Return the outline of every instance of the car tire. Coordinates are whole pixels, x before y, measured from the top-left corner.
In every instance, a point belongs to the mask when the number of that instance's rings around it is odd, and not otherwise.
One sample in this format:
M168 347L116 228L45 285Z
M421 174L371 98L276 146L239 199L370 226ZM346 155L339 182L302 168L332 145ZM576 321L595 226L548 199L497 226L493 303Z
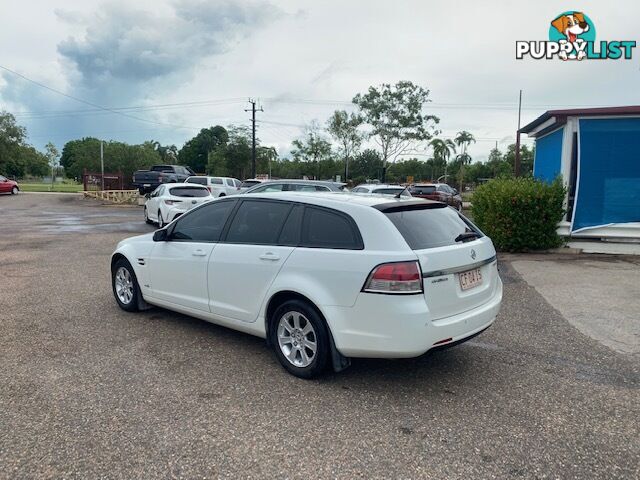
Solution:
M321 374L327 367L330 355L330 343L328 331L325 322L313 306L303 300L293 299L282 303L274 312L269 323L270 342L281 365L290 373L300 378L311 379Z
M19 190L17 186L14 186L11 191L12 194L15 195L19 193Z
M164 228L164 221L162 217L161 211L159 209L158 213L158 217L157 215L158 220L157 222L158 226L160 229Z
M145 223L149 224L153 224L153 222L148 216L148 211L145 205L144 210L144 217Z
M120 258L114 265L112 271L112 287L115 299L120 307L124 310L130 312L134 312L139 310L138 304L140 296L140 292L139 287L135 273L129 262L125 258Z

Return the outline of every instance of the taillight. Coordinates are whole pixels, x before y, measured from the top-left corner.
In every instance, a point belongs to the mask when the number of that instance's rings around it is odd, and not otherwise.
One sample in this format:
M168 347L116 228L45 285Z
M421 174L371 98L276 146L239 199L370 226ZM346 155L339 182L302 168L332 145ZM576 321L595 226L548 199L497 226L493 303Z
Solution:
M164 200L165 204L170 205L176 204L177 203L181 203L181 200Z
M373 293L406 294L423 293L422 280L419 265L417 261L411 261L409 262L398 262L381 264L373 269L368 278L363 288L363 292Z

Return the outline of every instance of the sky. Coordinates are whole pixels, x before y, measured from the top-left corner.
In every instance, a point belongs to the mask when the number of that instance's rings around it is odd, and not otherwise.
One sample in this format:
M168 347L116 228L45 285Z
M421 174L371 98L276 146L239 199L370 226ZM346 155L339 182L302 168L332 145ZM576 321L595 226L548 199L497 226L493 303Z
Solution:
M640 4L631 0L569 2L550 0L527 1L327 0L114 0L24 0L13 2L1 1L0 65L29 79L0 68L0 110L10 110L28 131L30 143L39 148L51 140L60 150L66 141L87 136L137 143L152 139L179 147L205 126L249 125L248 98L256 99L265 111L257 114L259 139L286 157L292 140L302 135L304 127L314 120L323 124L335 109L352 110L351 98L369 87L407 79L430 90L431 103L425 108L440 118L441 137L453 137L459 130L470 130L478 140L468 149L475 161L483 161L496 143L503 150L516 139L518 92L523 89L522 125L551 108L640 104L640 49L631 60L575 61L515 59L515 40L547 40L550 21L565 10L578 9L588 15L596 25L597 40L637 40ZM430 151L423 145L415 146L426 159Z

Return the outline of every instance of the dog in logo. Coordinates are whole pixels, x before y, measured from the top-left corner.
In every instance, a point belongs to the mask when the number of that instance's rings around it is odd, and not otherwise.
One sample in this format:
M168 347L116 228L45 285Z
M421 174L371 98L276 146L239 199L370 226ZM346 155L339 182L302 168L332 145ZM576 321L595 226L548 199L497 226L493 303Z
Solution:
M566 37L566 40L560 40L559 43L563 44L569 42L572 46L585 41L578 36L589 30L589 26L584 17L584 14L580 12L572 12L572 13L562 15L553 20L551 24L557 31ZM559 53L559 57L563 60L574 59L581 60L586 57L586 53L582 50L578 51L577 55L574 53L568 54L564 49Z

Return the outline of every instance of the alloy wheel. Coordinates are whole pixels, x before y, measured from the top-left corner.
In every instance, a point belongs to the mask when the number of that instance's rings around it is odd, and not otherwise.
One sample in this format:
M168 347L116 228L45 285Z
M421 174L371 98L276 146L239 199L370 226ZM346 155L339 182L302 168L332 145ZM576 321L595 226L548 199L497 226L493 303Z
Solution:
M278 325L277 333L279 348L287 360L293 365L300 368L306 367L312 364L316 357L317 349L317 338L316 333L310 321L302 314L296 311L289 311L280 318Z
M123 267L119 267L116 273L115 278L115 286L116 294L121 303L128 305L132 301L134 294L134 285L133 280L131 274L127 268Z

